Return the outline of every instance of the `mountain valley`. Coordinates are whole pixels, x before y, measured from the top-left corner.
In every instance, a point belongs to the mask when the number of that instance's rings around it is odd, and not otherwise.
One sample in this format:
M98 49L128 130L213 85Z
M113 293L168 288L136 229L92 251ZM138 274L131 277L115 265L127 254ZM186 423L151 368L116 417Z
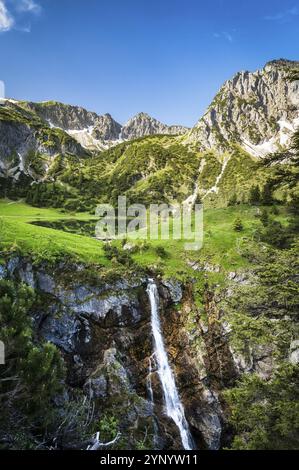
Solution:
M89 449L140 450L297 449L299 445L298 373L299 355L298 308L299 152L299 63L282 59L270 62L257 72L240 72L224 84L205 113L192 129L177 125L168 126L142 112L121 126L109 114L99 115L79 107L55 102L34 103L4 99L0 106L0 338L6 346L6 363L0 371L0 449L84 450ZM117 205L119 196L126 196L129 204L167 204L173 206L203 204L203 247L197 251L187 251L183 239L97 239L95 233L97 204Z

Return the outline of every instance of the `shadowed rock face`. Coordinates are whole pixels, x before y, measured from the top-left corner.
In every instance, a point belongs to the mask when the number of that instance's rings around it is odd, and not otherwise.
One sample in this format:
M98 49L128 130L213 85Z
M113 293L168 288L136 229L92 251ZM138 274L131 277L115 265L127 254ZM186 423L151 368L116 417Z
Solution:
M31 175L30 162L31 156L34 154L46 171L51 163L53 157L58 154L72 154L83 158L88 155L87 151L73 138L59 129L52 129L36 115L14 102L7 101L0 105L0 176L5 177L12 177L17 180L21 172L22 174Z
M253 73L247 71L238 73L224 84L204 115L186 137L186 143L198 143L199 148L203 150L212 148L222 151L227 149L230 143L235 142L241 145L246 151L255 156L263 156L287 145L292 134L299 125L299 81L292 82L287 80L291 70L298 69L299 63L285 60L277 60L266 64L264 68Z
M37 336L54 344L61 350L67 366L67 387L78 387L91 396L99 413L104 412L119 413L124 430L134 427L141 430L146 425L153 434L158 448L181 449L182 445L178 429L172 420L165 415L162 389L152 356L153 346L150 320L151 316L150 307L146 291L147 280L137 276L130 279L119 279L112 283L106 282L100 276L97 283L86 280L84 266L61 264L50 270L46 265L34 266L27 260L15 257L10 259L0 274L2 278L10 278L24 282L37 290L43 299L32 312ZM161 280L159 291L163 332L172 368L175 374L178 388L197 446L201 448L217 449L220 445L222 432L222 409L217 397L217 386L212 383L212 388L206 383L207 371L204 358L195 355L184 325L192 300L188 291L183 294L182 286L175 280ZM152 367L150 379L153 397L153 403L149 395L150 358ZM180 315L173 307L179 300L183 305Z
M93 401L96 415L109 414L119 416L121 431L125 434L134 429L132 447L147 429L152 441L149 448L168 449L181 449L182 445L178 429L172 420L165 415L163 392L153 356L153 344L150 307L147 292L147 279L139 275L129 274L121 279L106 280L98 270L90 277L90 271L82 264L58 263L53 267L46 264L33 265L30 260L13 256L0 266L0 279L11 279L25 283L37 291L40 299L30 313L34 322L35 336L55 344L61 352L67 369L65 392L78 388ZM219 301L213 292L206 289L203 295L204 310L199 310L194 301L192 283L184 286L174 279L157 280L160 303L159 315L168 358L196 447L202 449L218 449L229 444L230 432L227 422L227 406L222 396L222 391L234 385L237 378L245 372L256 372L261 378L267 378L274 367L271 346L250 346L250 357L244 357L236 354L231 345L230 327L224 320ZM295 341L289 346L290 362L297 362L298 345ZM238 284L244 281L234 277L232 281Z

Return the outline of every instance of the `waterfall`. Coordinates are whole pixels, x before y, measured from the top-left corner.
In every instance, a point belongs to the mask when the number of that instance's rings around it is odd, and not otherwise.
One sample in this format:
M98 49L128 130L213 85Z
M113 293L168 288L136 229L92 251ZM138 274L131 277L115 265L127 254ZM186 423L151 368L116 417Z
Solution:
M152 361L154 360L153 355L149 358L149 372L147 378L147 386L148 396L150 401L152 414L153 414L153 441L155 446L159 445L158 444L158 435L159 431L158 424L156 418L154 414L154 395L152 385L152 375L153 371L152 366Z
M162 387L167 416L173 419L180 432L182 442L184 449L189 450L194 449L193 441L185 415L183 406L180 400L173 373L169 364L161 330L159 314L159 299L157 287L153 280L149 280L147 291L149 297L151 308L151 323L154 342L154 352L158 373Z

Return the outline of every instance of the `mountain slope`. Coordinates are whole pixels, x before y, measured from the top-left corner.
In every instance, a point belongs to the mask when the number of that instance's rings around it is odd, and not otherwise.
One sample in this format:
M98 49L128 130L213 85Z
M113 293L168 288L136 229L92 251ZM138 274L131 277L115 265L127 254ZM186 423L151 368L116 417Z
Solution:
M45 175L55 155L59 154L72 155L85 157L89 154L79 143L68 134L62 130L57 128L51 128L41 119L36 114L13 101L5 101L5 103L0 105L0 176L5 177L10 177L17 179L21 173L28 174L34 178L38 178Z
M162 123L161 122L145 113L139 113L128 121L123 127L121 133L121 138L124 140L129 140L138 138L143 137L148 135L163 134L185 134L188 130L188 128L181 126L176 125L168 126Z
M126 140L131 140L149 135L164 134L185 134L189 129L182 126L168 126L153 118L145 113L140 113L133 117L123 126L114 120L110 114L99 115L93 112L88 111L82 107L74 106L52 101L42 103L22 102L22 106L32 111L36 114L52 128L61 128L75 139L84 147L90 150L103 150Z
M113 142L118 140L121 130L121 125L114 120L110 114L100 115L88 111L82 107L69 105L53 101L42 103L22 102L23 106L30 109L49 125L50 127L62 129L69 134L75 139L84 147L91 150L102 150L107 145L111 145Z
M257 185L261 191L272 172L272 167L266 168L259 166L258 157L289 145L290 138L299 120L299 82L291 82L288 78L290 71L299 66L297 62L275 61L266 65L264 69L255 73L243 72L224 84L205 115L190 132L180 135L185 130L179 126L167 126L143 113L138 114L122 127L109 115L99 116L83 109L54 102L40 103L14 102L8 101L0 107L0 124L3 130L0 137L0 177L13 180L12 185L1 183L5 188L0 194L15 197L27 197L29 203L84 208L91 211L97 202L116 201L119 194L125 195L133 202L147 203L166 202L192 203L200 199L209 207L224 207L231 203L248 201L251 189ZM30 177L30 181L41 182L46 188L45 194L38 186L28 188L21 192L14 186L21 173ZM100 151L87 153L86 148L95 148L95 141Z
M278 60L267 63L263 69L253 73L247 72L240 72L224 84L204 115L186 137L186 144L196 144L200 150L213 149L220 151L226 151L232 142L237 143L245 150L254 156L263 156L268 153L274 152L289 144L291 136L299 124L299 81L292 82L287 80L291 70L299 68L299 63L285 60Z

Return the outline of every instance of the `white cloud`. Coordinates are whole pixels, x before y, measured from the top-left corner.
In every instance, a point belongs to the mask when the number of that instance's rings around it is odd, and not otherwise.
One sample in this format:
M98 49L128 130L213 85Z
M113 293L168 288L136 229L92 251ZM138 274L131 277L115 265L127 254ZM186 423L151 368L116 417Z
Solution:
M6 0L0 0L0 33L6 32L12 29L23 32L27 33L31 33L31 27L30 23L25 24L25 26L19 25L22 20L22 14L33 14L38 15L41 11L41 6L34 0L11 0L11 8L15 14L12 14L8 9L6 5L9 2Z
M42 7L33 0L19 0L17 6L17 10L21 12L28 12L36 14L40 13Z
M3 0L0 0L0 32L6 32L10 30L11 30L14 25L14 19L11 15L7 9L5 4Z
M294 17L299 15L299 7L295 6L293 8L282 11L279 12L273 15L269 15L265 17L265 20L272 21L287 21L291 19Z
M231 43L233 42L233 37L231 33L226 31L222 31L224 32L217 32L213 34L214 38L219 39L224 39Z

